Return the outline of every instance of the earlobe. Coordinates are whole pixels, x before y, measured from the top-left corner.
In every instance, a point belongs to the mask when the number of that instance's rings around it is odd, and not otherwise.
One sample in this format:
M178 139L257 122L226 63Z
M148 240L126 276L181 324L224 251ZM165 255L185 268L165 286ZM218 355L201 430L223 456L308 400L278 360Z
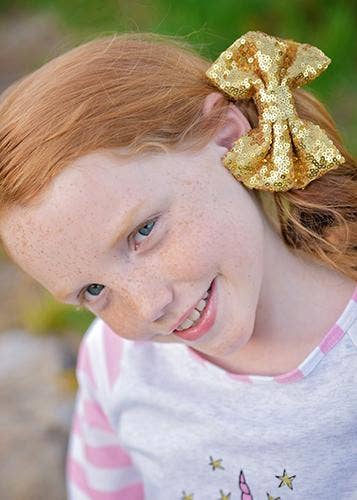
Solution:
M227 110L225 122L224 123L219 130L214 139L217 145L222 146L230 150L234 142L243 135L247 134L251 127L247 119L244 115L234 103L230 103ZM203 114L208 113L218 101L225 97L219 92L213 92L206 97L203 107Z

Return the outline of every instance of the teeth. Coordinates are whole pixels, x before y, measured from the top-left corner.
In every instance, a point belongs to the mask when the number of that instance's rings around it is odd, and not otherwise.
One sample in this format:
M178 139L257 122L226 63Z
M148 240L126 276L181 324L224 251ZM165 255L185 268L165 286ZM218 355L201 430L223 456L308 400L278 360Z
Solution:
M197 306L195 307L195 311L196 309L201 312L205 307L206 305L206 300L202 299L201 299Z
M186 329L190 327L200 318L201 314L207 303L205 299L206 299L210 293L206 292L203 297L196 306L192 313L190 315L177 329L178 330L182 330Z
M187 319L193 322L194 322L199 319L200 315L201 315L199 310L194 309L193 311Z
M190 320L187 317L183 323L182 322L180 326L175 329L177 330L186 330L184 329L188 328L193 325L194 322Z

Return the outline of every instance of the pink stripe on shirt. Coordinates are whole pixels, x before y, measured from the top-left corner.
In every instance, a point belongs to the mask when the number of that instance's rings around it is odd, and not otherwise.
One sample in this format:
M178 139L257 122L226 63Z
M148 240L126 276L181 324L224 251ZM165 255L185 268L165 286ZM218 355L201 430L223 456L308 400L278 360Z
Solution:
M114 431L107 417L104 413L100 406L95 401L89 400L85 400L83 404L84 408L84 417L87 423L93 427L97 427L109 432L114 432Z
M107 371L108 381L111 387L113 386L120 372L120 364L122 356L122 347L123 343L119 336L117 335L104 323L102 333L102 340L106 359L106 363Z
M344 335L345 332L337 325L334 325L326 336L321 342L319 345L320 350L325 354L331 350Z
M102 468L117 468L126 467L132 465L132 462L128 454L119 446L112 445L110 446L100 446L96 447L85 445L84 451L86 458L91 465Z
M301 370L297 368L288 373L272 377L278 383L288 383L297 381L305 377Z
M94 376L91 364L90 356L88 350L87 344L83 342L82 342L79 349L77 363L77 371L83 371L87 376L91 382L94 387L96 387L95 377Z
M81 465L74 459L70 458L67 463L67 477L92 500L144 500L144 492L143 485L139 483L122 487L118 490L112 491L100 491L91 487L88 483L86 477L85 472Z

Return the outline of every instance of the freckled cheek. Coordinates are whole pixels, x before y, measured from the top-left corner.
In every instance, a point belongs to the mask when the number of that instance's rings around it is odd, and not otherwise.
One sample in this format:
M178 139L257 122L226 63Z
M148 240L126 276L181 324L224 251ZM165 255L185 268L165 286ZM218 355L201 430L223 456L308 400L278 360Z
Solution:
M231 279L232 282L236 282L239 287L243 289L247 289L251 287L261 279L263 260L263 235L258 227L253 224L254 220L246 223L239 224L226 234L225 242L222 246L221 258L222 266L222 272Z
M137 320L135 319L134 315L131 315L127 312L125 313L114 305L110 307L110 310L104 312L99 315L104 322L119 336L126 339L131 340L138 340L139 336Z
M262 258L263 237L259 222L253 216L248 220L238 220L234 217L216 218L210 216L208 224L200 225L195 225L190 235L178 238L174 246L176 250L173 259L180 270L192 276L191 280L200 279L204 276L217 272L221 273L231 280L247 284L260 273Z
M222 239L217 232L209 227L205 227L187 224L184 232L178 231L170 237L165 246L165 252L161 259L163 271L175 281L190 282L198 281L210 276L216 271L220 256L222 244Z

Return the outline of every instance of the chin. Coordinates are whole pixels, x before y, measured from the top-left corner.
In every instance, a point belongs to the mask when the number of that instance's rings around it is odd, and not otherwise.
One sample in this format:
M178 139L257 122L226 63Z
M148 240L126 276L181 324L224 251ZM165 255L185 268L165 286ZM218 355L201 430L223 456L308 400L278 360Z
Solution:
M236 355L240 351L252 340L253 326L251 322L240 321L239 325L232 331L228 332L221 331L217 337L213 338L211 342L207 342L206 346L202 346L202 348L206 347L207 351L214 356L221 357L228 357ZM196 349L200 349L198 345Z

